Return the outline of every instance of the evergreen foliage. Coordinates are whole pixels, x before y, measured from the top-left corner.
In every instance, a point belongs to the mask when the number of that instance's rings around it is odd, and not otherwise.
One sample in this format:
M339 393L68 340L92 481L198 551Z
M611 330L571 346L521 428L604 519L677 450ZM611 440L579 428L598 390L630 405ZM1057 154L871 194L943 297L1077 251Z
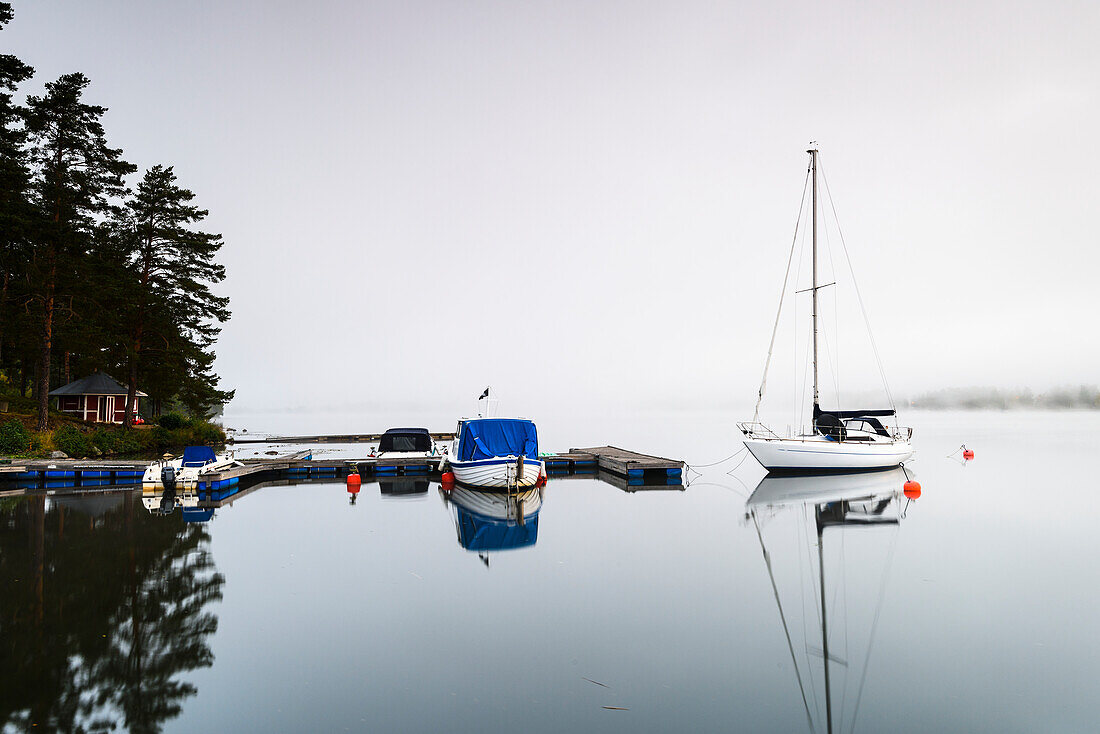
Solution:
M28 451L31 446L31 434L20 421L12 419L0 426L0 454L21 454Z
M81 73L68 73L45 85L44 93L17 103L18 86L32 77L34 69L13 56L0 54L0 379L3 391L22 399L32 394L37 403L37 430L48 429L50 390L97 369L126 376L129 390L125 423L131 424L136 390L150 394L143 404L151 416L178 405L197 418L208 418L213 408L230 400L234 392L219 389L212 351L222 324L229 319L228 299L212 290L226 275L216 258L223 238L199 229L208 212L194 204L195 194L179 185L172 166L153 165L139 182L128 179L138 168L124 159L121 149L110 145L102 122L107 108L86 101L90 80ZM12 4L0 1L0 30L13 18Z

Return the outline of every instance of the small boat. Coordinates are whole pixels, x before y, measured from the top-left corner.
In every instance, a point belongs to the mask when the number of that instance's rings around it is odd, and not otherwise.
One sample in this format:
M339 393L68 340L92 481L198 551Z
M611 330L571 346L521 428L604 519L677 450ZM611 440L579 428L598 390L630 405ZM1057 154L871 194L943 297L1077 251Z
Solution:
M810 289L812 306L812 364L813 374L812 427L780 435L759 420L760 408L767 382L767 375L778 329L794 252L793 243L779 308L752 421L737 423L745 437L744 445L768 472L851 472L879 470L898 466L912 455L912 429L896 426L896 408L850 410L822 409L820 403L818 364L818 344L819 324L818 291L836 283L818 284L818 150L811 147L807 176L812 182L813 275ZM880 419L895 418L893 427L888 427Z
M435 456L435 444L427 428L390 428L382 435L376 453L376 457L389 459L400 458L423 458Z
M142 481L143 485L161 485L165 487L194 488L202 474L222 470L236 465L240 463L228 456L218 457L210 446L187 446L182 457L158 461L151 464L145 470Z
M459 421L451 449L444 462L454 474L457 482L472 487L505 489L534 487L545 470L544 464L538 457L538 444L536 427L532 421L520 418L473 418Z

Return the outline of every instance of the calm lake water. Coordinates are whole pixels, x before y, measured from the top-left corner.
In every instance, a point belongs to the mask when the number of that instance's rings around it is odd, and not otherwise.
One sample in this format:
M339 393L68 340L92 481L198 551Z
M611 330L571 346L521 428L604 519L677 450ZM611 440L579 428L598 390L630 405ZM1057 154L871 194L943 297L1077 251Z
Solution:
M1100 718L1100 629L1100 540L1092 450L1100 433L1100 413L921 413L904 416L918 430L912 471L924 487L921 498L907 502L897 475L767 481L750 459L727 475L741 457L701 471L686 489L627 492L595 478L552 479L521 523L501 522L430 487L365 485L353 504L342 481L262 488L242 495L205 523L185 523L180 511L151 515L138 492L0 498L0 719L4 731L107 729L142 731L453 731L457 732L882 731L1095 732ZM543 451L608 443L703 464L738 450L733 415L669 411L539 419ZM252 430L375 430L400 418L351 427L311 416L230 416ZM945 458L964 442L977 453L974 462ZM352 457L362 446L317 448ZM435 430L452 424L417 416Z

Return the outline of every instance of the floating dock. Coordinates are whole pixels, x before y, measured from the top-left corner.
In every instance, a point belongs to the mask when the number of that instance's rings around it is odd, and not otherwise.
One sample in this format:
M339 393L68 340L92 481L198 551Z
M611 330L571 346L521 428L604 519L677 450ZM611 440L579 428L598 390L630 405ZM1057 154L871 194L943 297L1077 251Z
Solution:
M599 469L626 477L655 477L660 476L678 479L682 477L684 462L638 453L612 446L604 446L590 448L570 449L569 455L588 456L595 457Z
M221 492L237 486L244 480L251 482L269 479L305 479L342 478L356 472L365 477L422 476L428 478L439 473L443 455L414 458L384 459L376 457L315 459L310 451L305 450L282 456L240 459L234 466L204 474L196 489L201 492ZM94 461L90 460L36 460L0 467L0 483L14 482L16 487L25 489L46 488L121 486L140 484L149 460ZM627 479L627 486L681 484L683 462L638 453L611 446L603 446L540 456L550 476L581 474L608 473Z
M383 434L379 433L367 433L363 434L331 434L319 435L258 437L234 435L227 438L227 443L244 444L269 443L304 444L345 443L353 443L376 442L380 440ZM453 432L433 432L429 435L436 441L451 441L455 437Z

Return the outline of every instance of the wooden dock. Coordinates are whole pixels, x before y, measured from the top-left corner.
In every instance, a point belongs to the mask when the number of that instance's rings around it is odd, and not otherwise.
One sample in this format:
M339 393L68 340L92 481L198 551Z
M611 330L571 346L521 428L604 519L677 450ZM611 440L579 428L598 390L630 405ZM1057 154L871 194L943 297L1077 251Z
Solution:
M627 477L638 477L660 475L677 478L682 476L684 462L642 454L611 446L570 449L570 454L594 456L599 469Z
M439 474L442 455L413 458L385 459L374 457L352 458L313 458L311 451L303 450L282 456L241 459L232 466L203 474L196 489L201 492L219 493L238 487L243 479L249 483L277 479L297 480L330 478L335 479L357 472L364 477L431 476ZM26 489L46 488L123 486L140 484L149 460L35 460L0 466L0 483L13 482ZM681 483L683 462L638 453L611 446L602 446L540 456L550 476L577 474L614 474L627 480L626 486L656 486Z
M363 434L338 434L258 437L234 435L227 438L227 443L244 444L270 443L305 444L334 443L367 443L380 441L383 433L365 433ZM449 441L454 439L454 432L434 432L429 435L436 441Z

